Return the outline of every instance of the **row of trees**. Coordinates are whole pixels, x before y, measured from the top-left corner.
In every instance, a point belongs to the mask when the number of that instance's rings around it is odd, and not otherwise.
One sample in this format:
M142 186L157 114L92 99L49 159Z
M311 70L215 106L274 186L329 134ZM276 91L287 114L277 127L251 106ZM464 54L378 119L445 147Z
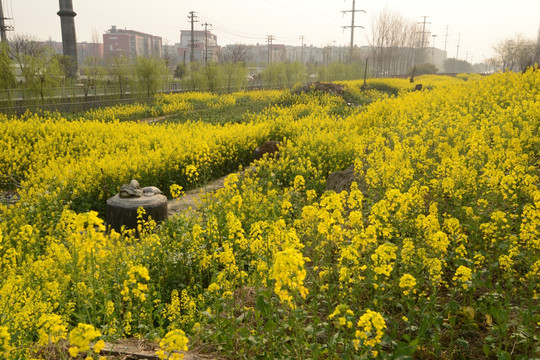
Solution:
M0 88L9 95L11 89L18 89L23 98L37 98L44 102L46 97L54 96L53 89L62 86L77 84L83 91L85 96L99 87L108 86L122 97L129 93L144 93L147 97L159 90L163 82L176 80L183 89L202 89L231 91L257 86L279 87L320 80L324 81L358 79L365 73L362 64L335 62L318 65L295 62L269 64L266 68L250 72L247 62L247 47L239 45L225 49L220 55L217 62L211 62L204 66L200 63L180 64L172 71L168 69L167 55L162 59L139 57L131 61L123 56L112 57L106 65L98 57L87 57L80 68L80 78L71 78L72 58L55 53L48 47L27 36L19 35L10 40L9 47L3 41L0 47ZM373 22L369 59L371 75L384 76L399 74L411 74L434 73L440 71L433 64L421 62L426 58L426 40L416 29L416 23L388 10L383 10ZM444 72L489 72L499 70L522 71L540 60L540 43L517 36L500 42L494 48L496 56L481 64L474 65L462 60L450 58L445 60L443 68Z
M223 90L230 91L253 87L280 87L291 86L296 84L317 81L329 81L359 79L364 73L364 67L358 63L346 64L337 62L318 66L298 62L272 63L258 73L250 76L246 62L212 62L205 67L196 63L187 66L182 64L178 65L175 71L175 76L182 79L184 87L191 89L207 89L211 91Z
M370 40L370 51L371 69L374 76L384 76L402 74L410 74L416 66L417 73L435 72L442 70L449 73L462 72L491 72L500 70L505 71L523 71L528 67L540 62L540 35L538 40L528 39L518 35L499 42L494 47L495 56L480 64L471 64L466 61L453 58L447 58L443 65L443 69L436 69L428 62L430 49L429 45L430 33L419 29L416 21L405 18L398 13L385 9L372 19Z
M231 91L254 87L281 87L318 80L328 81L360 78L364 73L362 65L356 64L330 63L325 65L303 64L299 62L273 63L263 69L249 68L246 58L247 47L241 45L227 49L220 54L217 62L211 62L206 65L196 62L189 64L178 64L174 70L167 67L167 56L163 59L140 57L131 60L121 55L109 58L106 64L100 58L89 56L79 68L78 78L71 77L72 58L57 54L50 48L26 36L17 36L10 40L9 47L3 42L0 51L0 88L7 94L16 89L19 96L28 99L38 99L43 103L46 98L64 95L54 93L61 86L74 86L78 89L82 89L85 96L92 94L102 94L104 88L108 88L108 94L115 93L124 98L128 93L149 96L160 90L163 82L176 82L181 89L196 90L207 89L211 91Z
M388 9L379 12L379 15L373 18L371 27L372 31L369 39L371 64L372 71L375 76L385 76L399 74L405 74L410 71L414 64L420 64L424 62L424 52L426 43L422 44L422 35L417 30L417 26L416 22Z
M149 96L158 89L161 81L168 76L168 72L163 61L159 59L139 57L132 64L123 56L113 57L107 66L102 66L100 58L88 57L80 69L80 78L74 78L70 75L74 60L70 57L58 54L48 47L26 36L15 36L8 45L3 41L0 48L0 88L6 90L8 95L12 89L18 89L24 98L39 98L43 103L46 97L53 95L53 89L63 86L79 84L83 89L86 96L90 89L104 83L114 84L122 97L127 90L143 92Z

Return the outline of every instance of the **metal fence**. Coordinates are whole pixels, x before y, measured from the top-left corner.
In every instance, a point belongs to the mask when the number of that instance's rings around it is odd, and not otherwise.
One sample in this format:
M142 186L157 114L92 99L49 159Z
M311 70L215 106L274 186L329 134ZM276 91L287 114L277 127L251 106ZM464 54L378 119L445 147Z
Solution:
M124 86L121 92L118 84L104 84L93 87L86 87L82 85L75 85L49 89L43 101L39 95L20 89L0 89L0 112L9 115L20 115L28 112L51 112L70 113L83 112L95 108L111 106L118 104L130 104L135 102L148 104L156 101L154 96L147 97L146 92L142 92L136 87ZM191 91L209 91L209 88L189 87L178 82L162 83L159 93L175 93ZM225 92L243 90L268 89L273 87L260 83L252 83L242 89L228 89L224 87L213 90L217 92ZM283 88L288 86L280 86Z
M76 84L50 88L46 89L46 92L43 97L48 100L52 100L60 98L65 99L75 97L102 96L106 96L132 93L138 91L135 87L127 85L121 89L117 84L110 84L105 83L95 86L89 86L82 84ZM23 88L19 88L15 89L0 89L0 101L9 101L28 100L40 98L40 94ZM167 93L168 92L182 91L182 84L179 82L169 82L161 85L160 89L158 91Z

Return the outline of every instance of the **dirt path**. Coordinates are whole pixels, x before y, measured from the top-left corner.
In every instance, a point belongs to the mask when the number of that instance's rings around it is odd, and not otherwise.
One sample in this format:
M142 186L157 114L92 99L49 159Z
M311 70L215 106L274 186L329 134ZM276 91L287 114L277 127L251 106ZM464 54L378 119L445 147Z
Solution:
M214 192L224 187L224 181L230 174L212 181L201 187L187 191L186 194L179 198L170 200L168 202L168 216L171 217L178 213L185 211L197 211L201 201L201 198ZM255 169L252 165L236 173L239 179L244 175L246 171L254 171Z
M204 195L212 193L224 187L224 182L226 175L213 181L208 183L203 187L198 188L187 191L186 194L176 199L168 200L168 216L170 217L180 212L187 211L196 211L200 204L200 200Z
M108 356L112 360L160 360L156 353L159 348L159 344L133 338L118 341L117 343L106 343L104 348L101 353ZM220 358L210 355L206 355L198 354L196 350L184 353L184 360L215 360Z
M144 123L149 123L160 122L168 119L173 117L175 115L173 114L168 114L170 115L165 115L157 117L152 117L144 118L137 121Z

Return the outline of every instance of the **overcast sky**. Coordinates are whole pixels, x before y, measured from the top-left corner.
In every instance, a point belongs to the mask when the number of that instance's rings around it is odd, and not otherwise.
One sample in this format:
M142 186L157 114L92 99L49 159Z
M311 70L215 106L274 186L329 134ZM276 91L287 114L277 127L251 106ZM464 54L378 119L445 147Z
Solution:
M199 0L195 1L163 0L73 0L76 30L78 41L91 41L96 32L102 43L102 35L113 25L162 37L164 45L178 43L180 31L189 29L188 11L196 11L200 21L195 29L202 29L202 22L212 24L211 31L217 35L219 45L238 43L250 44L265 43L267 35L275 35L274 44L301 45L300 35L305 37L304 44L317 46L340 45L348 46L350 42L350 29L341 28L351 24L351 13L342 14L342 10L351 10L353 0ZM453 0L449 1L431 0L358 0L355 7L367 13L357 12L355 24L365 26L355 30L355 46L367 45L373 18L385 7L419 23L427 15L427 28L435 37L435 47L444 49L447 24L449 27L446 47L450 58L457 55L458 36L460 40L459 58L477 62L493 55L492 47L499 41L520 34L527 38L537 39L540 22L540 0ZM59 0L1 0L3 5L4 16L14 18L8 23L15 26L13 33L31 35L41 40L53 39L61 42L60 18L55 14L59 9Z

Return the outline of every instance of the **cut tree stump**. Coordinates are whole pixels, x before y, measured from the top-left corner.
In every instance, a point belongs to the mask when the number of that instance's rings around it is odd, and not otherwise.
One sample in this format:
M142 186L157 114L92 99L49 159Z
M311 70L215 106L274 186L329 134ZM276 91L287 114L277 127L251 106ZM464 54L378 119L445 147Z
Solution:
M143 218L146 220L150 217L158 223L168 218L167 203L167 196L159 194L158 195L126 198L123 198L117 195L108 199L106 209L106 219L108 228L120 233L123 225L127 229L137 229L137 211L140 206L145 210L146 214Z

